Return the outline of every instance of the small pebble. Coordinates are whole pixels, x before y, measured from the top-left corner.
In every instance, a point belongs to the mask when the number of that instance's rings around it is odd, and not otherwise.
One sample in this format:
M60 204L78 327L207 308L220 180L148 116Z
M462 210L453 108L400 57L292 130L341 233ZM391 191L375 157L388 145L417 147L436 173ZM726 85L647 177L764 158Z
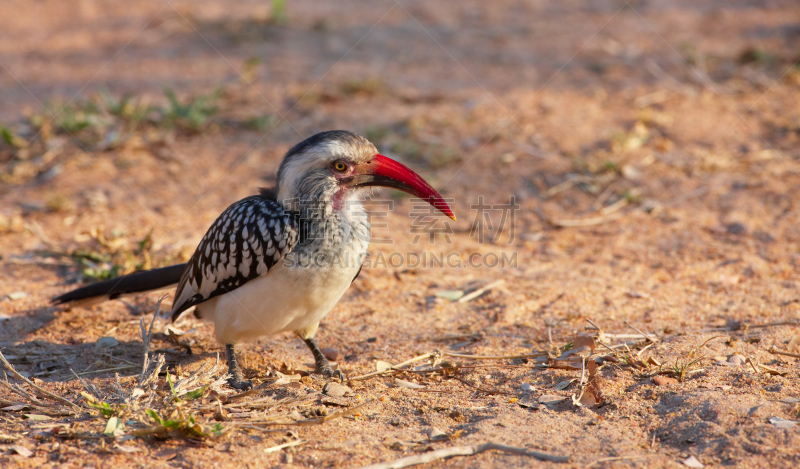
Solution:
M524 391L529 391L533 390L533 386L532 386L528 383L522 383L521 388Z
M735 235L741 235L746 234L747 230L746 226L739 222L735 222L725 225L725 228L728 234Z
M654 377L654 381L657 385L662 386L666 386L676 384L678 383L678 380L674 378L660 375L658 375Z
M336 360L337 362L340 357L340 353L336 349L327 347L324 347L320 349L320 350L325 357L329 360L335 362Z
M735 354L728 357L727 361L732 364L736 366L741 366L745 364L746 360L746 359L743 355L739 354Z
M18 292L13 292L8 294L7 297L11 300L17 300L25 298L28 296L26 292L22 291L16 291Z
M331 397L342 397L352 395L352 390L347 386L338 383L330 382L323 387L323 393Z
M108 348L115 347L119 345L119 341L112 337L101 337L95 342L95 347L100 348Z

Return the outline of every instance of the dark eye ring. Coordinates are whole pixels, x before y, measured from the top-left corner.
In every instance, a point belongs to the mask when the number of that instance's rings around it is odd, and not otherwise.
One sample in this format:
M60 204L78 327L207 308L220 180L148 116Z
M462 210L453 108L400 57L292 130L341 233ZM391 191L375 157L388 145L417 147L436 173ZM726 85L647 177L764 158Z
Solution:
M348 167L345 163L341 161L338 161L333 164L333 168L337 171L339 172L343 172L347 170L349 168Z

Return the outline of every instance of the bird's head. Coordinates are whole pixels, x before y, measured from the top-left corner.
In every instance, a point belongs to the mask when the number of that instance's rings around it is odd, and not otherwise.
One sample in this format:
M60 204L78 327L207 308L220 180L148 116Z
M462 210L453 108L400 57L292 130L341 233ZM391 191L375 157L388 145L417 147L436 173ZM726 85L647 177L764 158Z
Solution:
M453 212L438 192L434 189L418 174L395 160L379 154L375 146L364 137L347 131L326 131L310 137L289 150L279 168L276 189L277 198L281 201L329 202L336 206L361 198L373 187L386 187L400 190L427 201L447 216L455 220Z

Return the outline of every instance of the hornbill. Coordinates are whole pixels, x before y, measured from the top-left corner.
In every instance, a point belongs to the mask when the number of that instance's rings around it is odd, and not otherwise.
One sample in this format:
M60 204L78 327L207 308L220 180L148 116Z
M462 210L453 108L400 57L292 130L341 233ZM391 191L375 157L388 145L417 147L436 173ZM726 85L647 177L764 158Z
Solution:
M394 188L424 199L447 216L455 219L452 211L437 191L412 170L378 152L375 146L362 136L346 131L328 131L314 135L290 149L280 165L274 189L262 189L260 194L245 198L229 206L208 229L188 263L136 273L76 289L53 299L54 304L101 301L131 294L161 289L177 284L171 313L173 322L182 312L194 306L197 317L214 322L216 339L225 346L231 386L241 390L252 388L252 382L244 380L234 352L235 344L264 335L293 330L305 342L314 356L316 372L328 378L345 379L340 369L334 372L314 340L320 321L339 300L360 272L370 240L369 223L361 201L376 186Z

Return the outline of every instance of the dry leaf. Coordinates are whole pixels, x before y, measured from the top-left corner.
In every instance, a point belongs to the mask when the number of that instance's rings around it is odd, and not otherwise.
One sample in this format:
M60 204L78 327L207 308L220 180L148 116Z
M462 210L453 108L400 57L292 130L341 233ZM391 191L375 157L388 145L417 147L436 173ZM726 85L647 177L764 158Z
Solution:
M435 293L436 297L445 299L451 301L456 301L464 296L464 291L460 290L447 290L441 291Z
M538 402L547 405L553 405L562 402L567 398L562 396L546 394L539 397Z
M580 361L558 360L554 360L550 359L552 360L548 360L548 367L555 369L578 370L582 370L582 366Z
M640 360L632 360L630 363L633 367L641 369L645 369L648 368L648 364Z
M165 448L151 455L159 460L164 461L168 461L175 458L179 453L178 449L169 448Z
M107 422L107 424L103 433L104 435L118 437L124 435L124 423L117 417L111 417Z
M555 389L559 390L563 390L569 387L570 385L578 380L578 378L572 378L574 379L570 379L559 382L555 387Z
M787 345L787 350L791 352L793 352L800 351L800 335L796 335L790 339Z
M693 456L690 456L690 457L682 461L683 464L691 468L697 469L701 469L705 466L702 463Z
M576 335L573 341L573 348L570 350L576 350L581 348L585 346L590 348L593 353L596 348L596 344L594 338L590 336L580 335Z
M591 347L587 345L583 345L571 348L563 353L558 359L561 360L567 359L574 356L585 358L591 355L592 351Z
M421 389L426 387L426 386L398 379L394 379L394 384L398 387L409 389Z
M654 366L661 367L662 364L659 361L652 357L648 357L646 361L646 363L647 363Z
M773 425L778 428L785 429L790 429L795 427L799 422L797 421L784 419L777 417L773 417L767 420Z
M446 433L442 431L435 427L430 427L423 431L423 432L429 440L440 441L447 440L448 438Z
M758 364L759 369L760 368L768 374L772 375L781 376L785 376L789 373L788 372L784 372L768 366L760 364Z
M131 453L141 451L140 448L130 446L115 444L113 448L121 452L126 453Z
M18 454L24 457L29 457L33 456L34 453L30 450L24 447L25 446L16 445L9 448L14 451Z
M16 404L11 406L0 409L0 411L9 411L7 412L16 411L20 411L25 410L30 408L31 407L25 404Z
M391 363L385 361L379 360L376 363L376 370L379 372L390 370L393 366Z
M620 361L618 358L613 355L603 355L594 358L595 363L600 364L607 362L615 363L619 363Z
M596 399L588 392L585 392L578 397L574 395L572 397L573 404L580 407L580 406L591 407L595 406L597 403Z

